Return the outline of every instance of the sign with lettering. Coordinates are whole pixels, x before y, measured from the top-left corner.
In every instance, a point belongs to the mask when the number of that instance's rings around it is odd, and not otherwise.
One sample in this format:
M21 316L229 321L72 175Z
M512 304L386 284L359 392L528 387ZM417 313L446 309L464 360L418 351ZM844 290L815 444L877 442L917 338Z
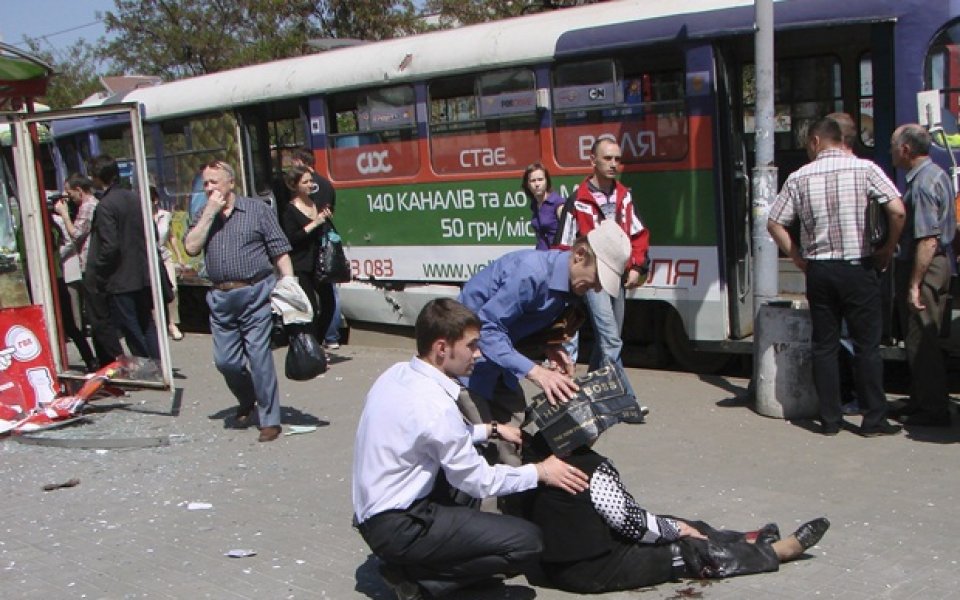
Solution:
M35 408L52 402L58 394L58 384L46 332L46 327L41 307L34 305L0 310L0 420L13 420L26 415Z
M527 422L534 422L555 455L562 457L570 454L573 450L598 438L601 433L620 421L637 423L643 421L643 414L636 398L628 393L624 384L626 376L618 365L605 361L604 367L575 379L580 388L575 397L565 404L551 404L543 393L534 396L527 418Z

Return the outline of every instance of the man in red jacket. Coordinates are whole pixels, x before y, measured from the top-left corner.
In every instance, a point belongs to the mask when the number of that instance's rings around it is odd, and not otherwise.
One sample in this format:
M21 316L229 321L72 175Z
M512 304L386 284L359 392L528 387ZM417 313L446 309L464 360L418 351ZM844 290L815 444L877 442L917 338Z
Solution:
M580 184L575 193L573 213L576 221L576 236L584 236L606 219L614 220L630 238L631 256L623 283L624 290L630 290L645 283L647 271L647 252L649 245L649 232L642 224L633 207L631 192L617 180L622 162L621 149L615 138L607 133L598 137L592 148L590 157L593 173ZM589 364L590 371L598 369L604 356L622 366L621 359L622 341L621 334L624 318L625 299L624 292L615 298L603 291L589 291L586 296L596 340ZM572 245L573 239L563 239L563 245Z

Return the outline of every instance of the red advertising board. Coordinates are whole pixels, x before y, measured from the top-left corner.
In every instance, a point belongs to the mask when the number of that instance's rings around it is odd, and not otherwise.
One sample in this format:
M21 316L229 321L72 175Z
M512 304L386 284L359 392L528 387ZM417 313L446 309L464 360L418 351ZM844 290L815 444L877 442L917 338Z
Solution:
M49 404L57 397L59 388L48 340L41 306L26 306L0 310L0 387L0 418L5 419L15 418L19 415L25 415L37 407Z

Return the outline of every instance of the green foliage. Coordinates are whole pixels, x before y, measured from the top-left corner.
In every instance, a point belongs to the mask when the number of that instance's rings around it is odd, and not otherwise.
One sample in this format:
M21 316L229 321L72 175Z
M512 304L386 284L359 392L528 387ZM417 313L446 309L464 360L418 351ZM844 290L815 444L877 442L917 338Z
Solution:
M439 27L445 28L491 21L574 6L597 3L605 0L426 0L424 12L430 14L435 14L439 16Z
M409 35L425 31L426 27L419 18L415 4L412 0L327 0L318 4L321 21L321 36L331 38L367 40L373 41Z
M69 108L102 89L99 80L100 66L95 47L85 40L79 40L72 46L55 56L47 50L43 50L39 39L26 38L29 52L47 62L55 68L55 75L51 78L46 95L38 100L54 109Z
M422 30L413 0L115 0L116 9L103 15L107 31L115 37L100 52L125 71L158 76L171 80L311 53L315 50L307 42L317 38L353 38L365 40L379 40Z

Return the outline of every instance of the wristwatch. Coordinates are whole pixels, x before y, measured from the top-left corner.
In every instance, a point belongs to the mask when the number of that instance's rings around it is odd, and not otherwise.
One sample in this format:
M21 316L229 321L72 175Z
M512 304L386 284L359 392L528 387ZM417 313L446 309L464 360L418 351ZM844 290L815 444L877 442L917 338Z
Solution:
M498 423L496 422L491 422L491 428L490 439L500 439L500 435L498 429Z

